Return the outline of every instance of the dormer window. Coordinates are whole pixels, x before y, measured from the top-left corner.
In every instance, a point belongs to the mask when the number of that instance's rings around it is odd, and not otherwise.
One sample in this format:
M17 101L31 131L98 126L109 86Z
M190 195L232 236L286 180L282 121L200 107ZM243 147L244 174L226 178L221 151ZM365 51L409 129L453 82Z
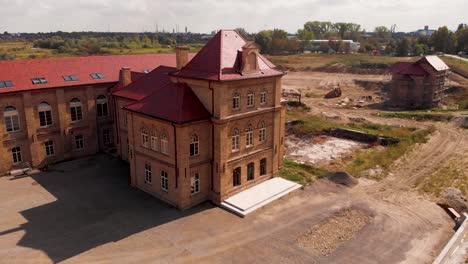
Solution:
M258 54L259 50L257 45L253 42L247 42L242 48L242 62L241 73L244 74L255 74L260 72L258 61Z
M12 81L10 80L6 80L4 81L0 80L0 88L5 88L12 87L14 86Z
M105 75L101 73L93 73L89 75L94 79L104 79L105 77Z
M47 79L43 77L38 77L40 78L32 78L31 80L33 85L34 83L34 85L41 84L46 84L48 83Z

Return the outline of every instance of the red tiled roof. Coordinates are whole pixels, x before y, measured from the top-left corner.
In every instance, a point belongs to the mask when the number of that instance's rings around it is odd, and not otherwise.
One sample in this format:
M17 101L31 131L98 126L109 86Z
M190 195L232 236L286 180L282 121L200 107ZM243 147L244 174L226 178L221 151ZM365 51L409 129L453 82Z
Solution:
M113 92L113 95L130 99L135 100L140 100L148 96L153 93L160 88L165 86L170 83L170 78L167 73L177 70L174 67L160 66L147 74L146 74L134 82L132 77L132 83L125 87L119 89L114 88L115 92Z
M420 76L425 76L429 74L416 62L396 62L391 68L391 72L395 74L411 75Z
M0 88L0 93L14 92L25 90L72 86L88 84L117 82L119 78L119 70L123 67L129 67L133 71L138 71L151 70L161 65L176 67L176 61L175 54L145 54L143 55L109 55L62 58L38 59L28 60L0 61L0 80L9 80L13 81L14 87L6 88ZM32 85L31 78L45 77L49 82L46 84L42 84ZM91 79L90 73L104 73L105 79ZM79 81L64 81L63 75L76 75Z
M177 83L170 83L156 91L149 96L139 101L126 106L125 108L131 111L143 114L152 117L180 124L188 122L202 120L210 118L211 116L202 103L187 84Z
M261 72L257 74L241 75L239 72L240 68L242 47L249 43L244 39L234 30L221 30L215 35L193 59L184 67L173 75L182 77L221 81L257 78L280 75L285 73L275 69L274 65L261 55L257 58Z

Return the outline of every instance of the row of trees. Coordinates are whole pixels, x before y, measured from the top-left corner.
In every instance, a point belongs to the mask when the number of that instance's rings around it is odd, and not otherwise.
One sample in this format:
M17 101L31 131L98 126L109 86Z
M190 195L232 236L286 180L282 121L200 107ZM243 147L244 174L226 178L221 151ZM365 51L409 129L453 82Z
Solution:
M468 26L465 24L460 24L456 32L452 32L445 26L441 27L430 36L407 33L395 33L394 28L390 29L384 26L379 26L375 28L373 32L368 33L358 24L341 22L337 23L317 21L311 21L305 23L303 28L298 30L296 36L288 38L288 33L282 29L267 30L263 30L255 34L250 34L241 29L237 29L245 38L255 40L260 47L263 53L276 54L293 53L302 52L309 42L308 41L316 39L329 40L329 43L321 44L319 50L325 52L329 51L338 52L345 52L350 49L339 40L348 39L362 43L359 52L377 52L382 54L402 56L427 54L436 52L453 53L464 52L468 53Z

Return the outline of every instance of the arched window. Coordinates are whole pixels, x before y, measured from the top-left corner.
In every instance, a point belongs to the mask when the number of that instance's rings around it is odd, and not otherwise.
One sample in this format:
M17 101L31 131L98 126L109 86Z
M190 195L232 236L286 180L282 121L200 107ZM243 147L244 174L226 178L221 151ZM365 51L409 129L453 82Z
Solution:
M97 98L96 102L97 114L98 117L103 117L108 116L108 112L107 99L104 95L99 95Z
M247 107L253 107L254 105L254 94L253 92L249 92L247 96Z
M260 94L260 104L266 104L267 100L267 93L266 91L262 91Z
M15 147L13 148L12 149L12 153L13 163L17 164L18 163L22 162L22 155L20 147Z
M43 102L39 104L38 109L40 124L41 127L45 127L50 126L53 124L51 110L52 112L52 109L50 105L46 102Z
M145 165L145 180L144 178L145 183L151 184L152 182L152 171L151 164L147 163Z
M13 132L18 131L20 130L19 121L19 116L18 112L15 107L11 106L9 106L5 108L4 112L4 116L6 131L9 132Z
M238 167L233 170L233 185L234 187L237 186L241 185L241 169L242 168Z
M191 137L190 150L190 156L197 156L199 153L199 139L197 135L195 134L194 133Z
M246 136L246 147L252 147L253 145L253 130L250 124L247 129Z
M259 142L262 143L266 141L266 127L265 122L263 122L260 124L259 133Z
M141 131L141 145L146 148L149 148L149 142L148 133L146 128L142 128Z
M82 120L83 119L82 110L82 105L79 99L77 98L75 98L70 101L70 109L71 119L73 122Z
M166 134L162 134L161 137L161 153L166 154L168 154L168 139Z
M200 190L200 180L199 175L200 174L196 173L195 174L191 176L191 193L192 195L198 193Z
M239 129L235 128L233 131L232 138L232 151L238 151L240 146L240 133Z
M240 95L237 93L233 95L232 102L232 109L234 110L238 110L240 107Z
M165 191L168 191L168 173L165 171L161 171L161 189Z
M255 166L253 162L247 165L247 180L249 181L254 180L254 168Z
M46 156L53 156L55 153L54 149L54 145L53 141L49 140L50 141L45 142L45 146Z
M159 144L158 139L157 132L152 132L151 137L151 149L155 151L159 151Z
M267 167L266 169L266 162L267 162L266 158L264 158L260 160L260 175L263 176L261 175L266 175L267 172L266 171Z

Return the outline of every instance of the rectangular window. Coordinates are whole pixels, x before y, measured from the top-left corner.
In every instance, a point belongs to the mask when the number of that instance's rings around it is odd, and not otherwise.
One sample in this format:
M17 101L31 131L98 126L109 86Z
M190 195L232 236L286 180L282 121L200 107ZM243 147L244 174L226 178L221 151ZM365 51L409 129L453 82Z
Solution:
M266 128L260 128L259 131L259 142L261 143L265 142L266 138Z
M159 151L158 138L155 136L151 136L151 149L155 151Z
M261 92L260 97L260 103L262 104L266 104L266 97L267 93L265 92Z
M241 185L241 169L242 168L238 167L233 170L233 185L234 187L237 186Z
M195 194L199 192L200 190L200 183L199 174L197 173L191 177L191 194Z
M12 87L14 86L12 81L8 80L6 81L0 81L0 88L5 88Z
M240 96L238 95L234 95L232 101L232 109L235 110L239 109L240 103Z
M79 135L75 136L75 148L78 149L83 149L84 147L84 137L82 135Z
M161 189L165 191L168 191L168 176L167 172L163 171L161 171Z
M253 107L254 105L254 95L253 93L249 93L247 97L247 106L249 107Z
M74 122L79 121L83 119L82 110L81 106L74 106L70 108L71 118L72 121Z
M6 131L8 132L12 132L19 131L20 129L19 123L19 119L18 115L10 115L12 116L7 116L5 117L5 121Z
M106 144L110 144L111 142L110 130L108 129L103 129L103 143Z
M51 111L49 110L45 111L41 111L39 112L40 126L43 127L51 126L52 124L52 118Z
M69 81L78 81L78 79L76 75L66 75L62 77L64 78L63 79L68 82Z
M38 78L32 78L31 80L33 85L34 83L34 85L41 84L47 84L48 82L46 78L42 77Z
M151 184L152 182L152 173L151 164L145 164L145 183Z
M148 148L149 148L148 134L147 134L143 132L141 134L141 143L143 147Z
M247 132L246 133L246 147L252 147L253 145L253 131L251 130Z
M266 173L266 159L264 158L265 159L261 159L260 162L260 175L263 176L261 175L266 175L267 171Z
M22 155L20 147L16 147L12 149L12 153L13 163L17 164L18 163L22 162Z
M247 166L247 180L249 180L247 181L254 180L254 163L249 163Z
M50 156L54 155L54 146L53 141L47 141L46 143L45 141L45 146L46 156Z
M93 78L91 79L103 79L105 78L104 74L100 73L93 73L89 75Z

